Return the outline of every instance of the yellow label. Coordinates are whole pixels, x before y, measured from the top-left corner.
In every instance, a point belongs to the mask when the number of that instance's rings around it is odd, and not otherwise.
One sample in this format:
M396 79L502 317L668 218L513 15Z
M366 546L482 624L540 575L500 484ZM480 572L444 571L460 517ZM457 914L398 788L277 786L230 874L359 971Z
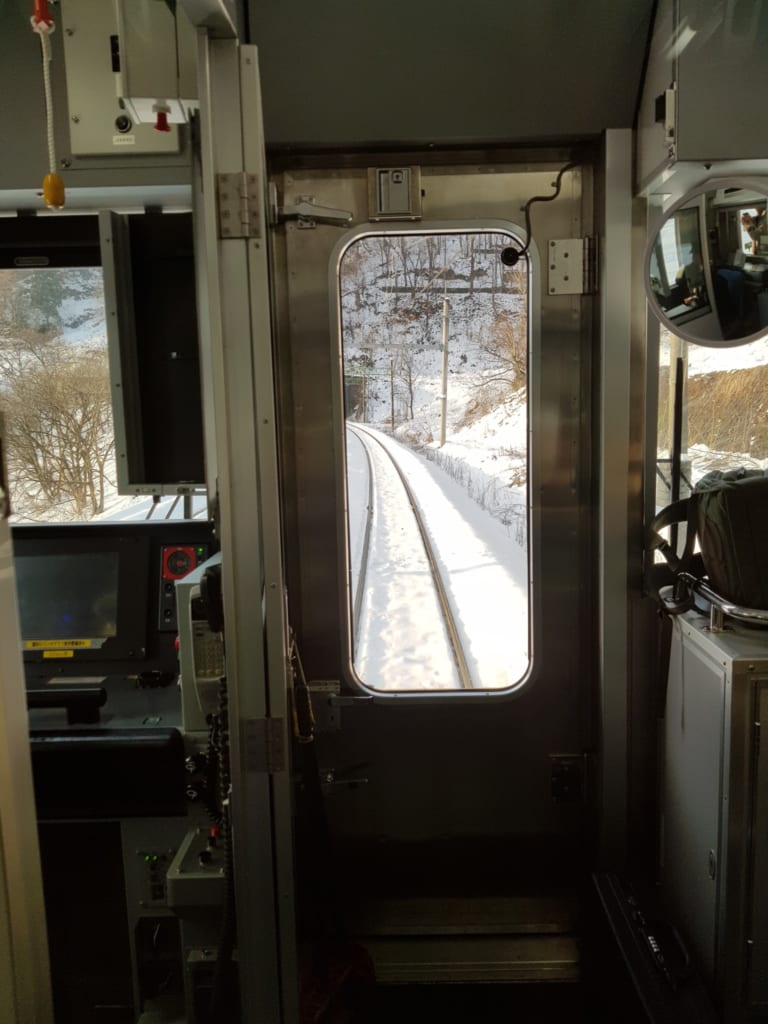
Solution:
M25 649L30 650L59 649L76 649L91 648L94 642L90 639L61 639L57 640L29 640L25 642Z
M74 657L74 650L45 650L43 653L43 660L54 659L69 659Z

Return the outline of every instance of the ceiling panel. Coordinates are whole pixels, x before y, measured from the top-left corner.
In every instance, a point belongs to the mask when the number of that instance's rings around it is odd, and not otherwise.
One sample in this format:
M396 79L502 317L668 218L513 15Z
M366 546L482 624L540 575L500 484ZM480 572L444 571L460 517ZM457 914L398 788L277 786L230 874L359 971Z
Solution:
M654 0L475 0L471 5L450 0L322 0L250 0L250 39L259 46L267 142L274 145L397 143L493 143L591 136L609 128L632 127Z

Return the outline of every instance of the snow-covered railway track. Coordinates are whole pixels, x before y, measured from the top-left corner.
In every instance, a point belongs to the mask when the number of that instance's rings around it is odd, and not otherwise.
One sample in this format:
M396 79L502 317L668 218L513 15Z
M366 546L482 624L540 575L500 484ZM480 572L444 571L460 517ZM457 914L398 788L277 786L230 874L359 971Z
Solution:
M348 429L359 440L364 451L368 469L368 491L367 512L353 596L353 619L356 637L360 648L365 644L364 630L373 628L370 623L365 627L364 600L367 593L388 575L386 558L374 567L369 562L377 510L382 508L382 482L380 478L384 473L391 482L393 471L398 482L403 510L399 519L391 520L388 525L391 534L394 524L403 535L403 545L408 546L407 534L413 527L404 522L405 506L410 510L409 518L416 528L420 551L414 551L409 568L410 579L405 583L409 615L419 618L419 632L423 634L431 630L434 635L426 647L430 652L429 667L425 666L425 675L435 672L441 656L435 649L443 644L442 661L451 665L443 669L441 681L426 681L424 688L474 689L474 684L435 551L416 498L406 476L390 451L374 433L359 425L348 424ZM428 574L430 595L419 594L419 586L423 589L424 581L415 579ZM397 499L388 483L390 493L386 503L391 507ZM388 543L397 545L399 538L391 538ZM428 625L431 608L431 618L441 620ZM445 679L446 671L450 671L451 681ZM420 563L427 567L427 574L420 567ZM399 689L408 689L400 681Z

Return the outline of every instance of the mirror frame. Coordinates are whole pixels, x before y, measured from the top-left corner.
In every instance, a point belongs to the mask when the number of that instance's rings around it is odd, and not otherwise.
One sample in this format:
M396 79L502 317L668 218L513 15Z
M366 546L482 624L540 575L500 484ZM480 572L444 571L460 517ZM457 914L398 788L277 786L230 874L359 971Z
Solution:
M679 337L693 344L714 348L727 348L745 345L768 335L768 327L741 338L733 339L712 339L702 338L686 329L686 323L681 324L670 319L661 307L651 286L650 261L659 234L663 226L680 210L690 206L707 193L725 188L737 188L760 192L768 198L768 177L755 176L746 178L738 177L719 177L706 179L670 205L661 208L658 222L649 235L644 255L643 270L643 278L647 301L650 309L661 325ZM710 295L712 291L708 267L706 273Z

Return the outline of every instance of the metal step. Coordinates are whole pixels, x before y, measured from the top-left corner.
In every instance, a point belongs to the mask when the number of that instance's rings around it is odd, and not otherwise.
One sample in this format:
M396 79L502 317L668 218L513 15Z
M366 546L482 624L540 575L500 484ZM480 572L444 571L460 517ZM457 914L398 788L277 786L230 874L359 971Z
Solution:
M406 937L396 938L366 937L359 940L371 956L379 984L469 982L574 982L579 980L579 954L575 939L569 936L539 935L524 936Z
M349 910L345 917L348 933L370 952L379 983L506 982L578 981L579 976L579 951L574 935L577 913L576 898L559 897L455 898L417 898L371 901Z
M349 933L357 935L477 935L568 934L575 930L578 904L575 897L556 897L456 898L416 898L369 901L347 911L345 920Z

